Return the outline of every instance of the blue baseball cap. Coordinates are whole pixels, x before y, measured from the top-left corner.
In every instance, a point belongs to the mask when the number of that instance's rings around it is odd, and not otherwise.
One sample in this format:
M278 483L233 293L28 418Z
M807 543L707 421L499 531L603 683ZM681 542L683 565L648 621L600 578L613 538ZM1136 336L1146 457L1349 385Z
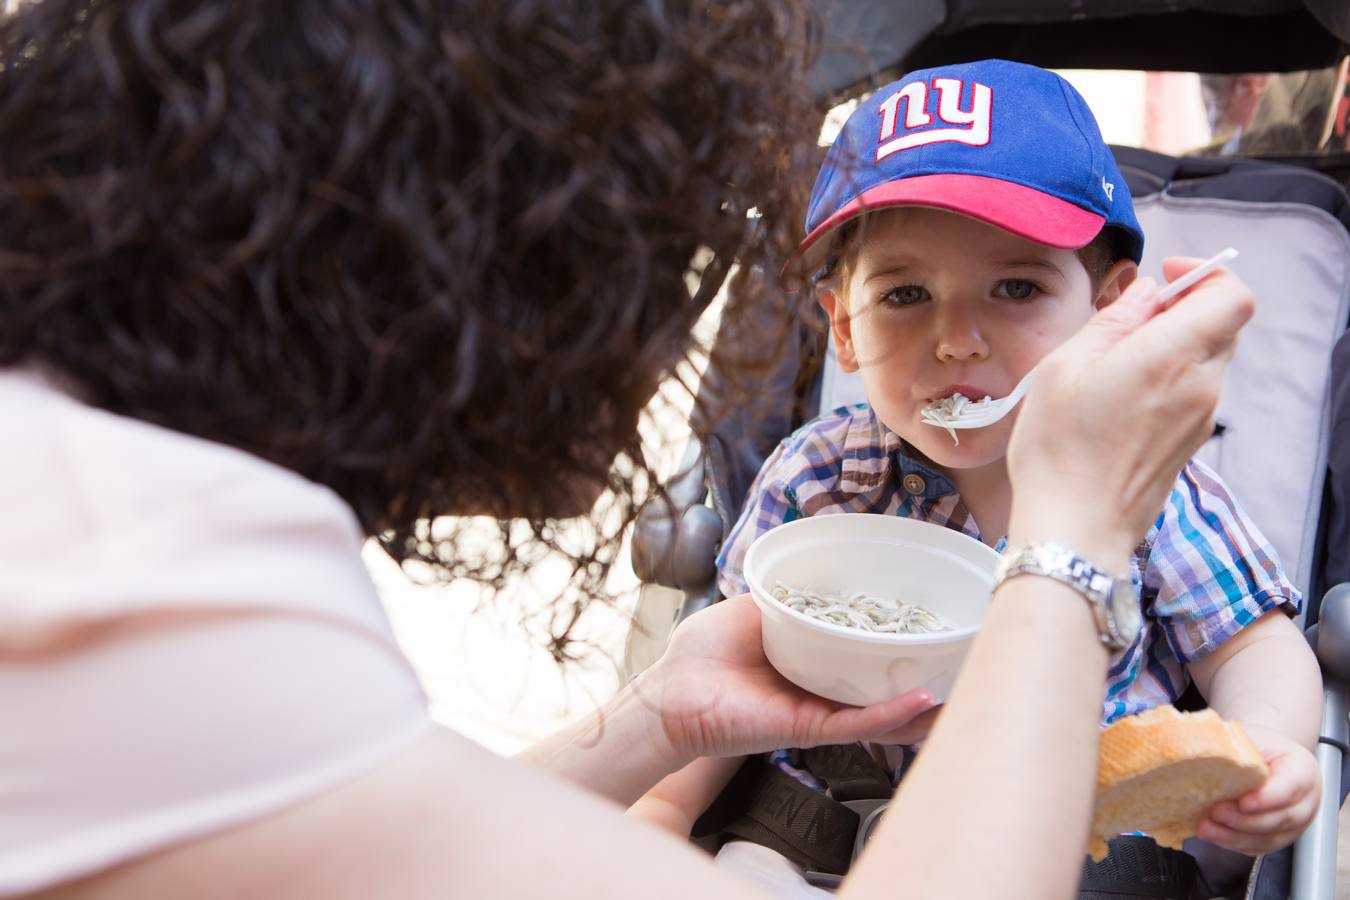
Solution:
M1144 238L1133 209L1132 196L1086 102L1068 82L1051 71L1020 63L994 59L914 71L877 91L851 114L824 161L814 186L806 221L806 234L797 251L811 272L824 262L831 242L825 238L839 225L868 211L903 205L919 205L948 210L975 218L1040 244L1074 250L1089 244L1105 227L1118 228L1125 238L1125 250L1136 263L1142 258Z

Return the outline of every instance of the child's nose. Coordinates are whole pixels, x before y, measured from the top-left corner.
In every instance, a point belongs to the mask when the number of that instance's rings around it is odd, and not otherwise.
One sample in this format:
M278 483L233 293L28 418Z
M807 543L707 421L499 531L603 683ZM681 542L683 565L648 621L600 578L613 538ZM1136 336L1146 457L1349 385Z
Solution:
M948 311L939 317L937 324L936 354L939 360L945 362L959 362L983 359L988 355L989 347L975 318L956 311Z

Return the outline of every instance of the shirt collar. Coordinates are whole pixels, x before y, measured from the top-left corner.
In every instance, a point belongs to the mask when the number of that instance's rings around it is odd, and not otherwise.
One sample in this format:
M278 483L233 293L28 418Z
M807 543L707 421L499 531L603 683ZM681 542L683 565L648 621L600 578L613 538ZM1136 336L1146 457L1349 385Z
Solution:
M843 447L840 488L855 493L864 493L890 483L916 497L927 499L935 499L956 493L955 485L945 474L914 458L915 454L899 437L882 423L870 407L865 407L852 417Z

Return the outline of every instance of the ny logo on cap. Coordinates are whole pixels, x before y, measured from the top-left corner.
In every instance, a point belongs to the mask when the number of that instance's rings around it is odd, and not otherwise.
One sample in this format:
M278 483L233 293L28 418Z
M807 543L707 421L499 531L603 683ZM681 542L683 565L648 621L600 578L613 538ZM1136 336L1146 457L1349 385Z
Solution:
M935 78L932 83L938 94L937 119L950 127L912 131L933 124L933 115L927 111L928 86L922 82L912 82L887 98L878 109L882 122L876 153L877 162L894 153L915 147L940 142L952 142L976 146L986 145L989 141L993 91L988 86L973 81L970 110L961 110L960 105L964 84L961 79ZM904 126L907 133L896 136L901 101L905 103Z

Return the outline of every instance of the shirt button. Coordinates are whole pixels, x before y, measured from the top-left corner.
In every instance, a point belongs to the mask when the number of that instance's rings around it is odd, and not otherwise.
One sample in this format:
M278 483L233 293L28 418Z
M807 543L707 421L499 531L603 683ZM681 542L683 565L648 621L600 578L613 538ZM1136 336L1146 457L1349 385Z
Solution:
M901 482L905 490L912 494L922 494L926 487L926 482L920 475L911 473L905 476Z

